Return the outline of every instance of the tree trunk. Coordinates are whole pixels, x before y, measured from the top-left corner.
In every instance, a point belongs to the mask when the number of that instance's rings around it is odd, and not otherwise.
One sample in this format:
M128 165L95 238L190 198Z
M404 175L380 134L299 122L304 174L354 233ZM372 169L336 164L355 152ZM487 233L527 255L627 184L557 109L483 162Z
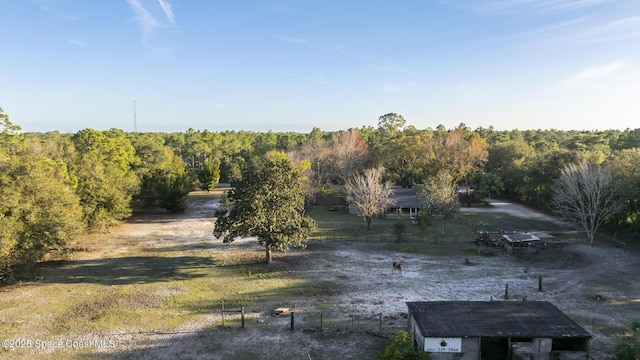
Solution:
M371 226L372 218L371 216L366 216L365 218L367 225L367 230L371 230Z
M272 253L271 246L269 245L265 245L266 253L266 260L267 264L271 264L272 262Z
M595 232L591 230L587 229L589 230L586 231L590 246L593 247L594 245L594 238Z

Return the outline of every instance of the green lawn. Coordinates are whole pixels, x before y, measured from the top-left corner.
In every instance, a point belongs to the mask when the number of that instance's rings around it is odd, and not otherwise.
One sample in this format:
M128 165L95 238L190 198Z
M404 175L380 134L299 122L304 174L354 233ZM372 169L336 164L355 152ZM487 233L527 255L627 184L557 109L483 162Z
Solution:
M404 227L403 233L399 234L396 226L401 220L393 219L373 218L371 230L367 230L366 223L362 217L349 214L346 209L340 209L336 211L334 207L320 206L309 209L306 213L318 223L318 229L312 234L311 239L316 240L345 241L390 242L429 242L452 241L471 241L472 234L466 224L460 219L447 219L445 237L441 236L442 220L435 219L426 227L422 228L407 218L403 219Z

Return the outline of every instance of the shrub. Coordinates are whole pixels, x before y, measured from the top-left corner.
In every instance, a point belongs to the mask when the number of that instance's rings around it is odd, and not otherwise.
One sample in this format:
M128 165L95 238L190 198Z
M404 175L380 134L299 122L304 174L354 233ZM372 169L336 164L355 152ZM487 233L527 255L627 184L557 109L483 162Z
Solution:
M411 344L411 335L407 332L403 331L395 334L392 338L390 343L377 355L380 360L428 360L430 356L426 353L420 352Z
M622 360L640 360L640 318L632 322L631 327L632 335L619 340L615 346L615 354L617 359Z

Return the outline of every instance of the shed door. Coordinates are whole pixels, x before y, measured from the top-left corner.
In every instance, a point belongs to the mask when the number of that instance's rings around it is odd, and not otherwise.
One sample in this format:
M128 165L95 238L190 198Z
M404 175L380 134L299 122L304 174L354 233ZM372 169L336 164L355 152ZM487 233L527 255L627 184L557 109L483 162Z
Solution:
M509 354L508 342L508 338L497 338L483 337L481 339L481 343L480 347L481 351L481 360L508 360Z

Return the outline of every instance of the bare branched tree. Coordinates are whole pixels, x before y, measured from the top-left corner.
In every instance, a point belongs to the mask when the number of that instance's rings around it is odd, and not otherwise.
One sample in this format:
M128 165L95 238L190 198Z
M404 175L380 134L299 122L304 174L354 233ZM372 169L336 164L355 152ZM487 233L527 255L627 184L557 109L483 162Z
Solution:
M435 176L429 177L424 186L418 193L418 197L424 201L424 211L431 215L438 215L442 217L441 235L444 236L446 229L446 220L452 216L458 211L459 205L457 186L454 178L452 174L445 170L440 170Z
M370 168L365 170L360 174L354 176L347 181L345 185L345 191L347 199L350 203L357 207L367 224L367 229L371 230L371 222L374 216L382 214L386 212L389 206L393 205L393 200L391 196L394 192L392 185L388 182L382 183L383 170L380 168Z
M618 184L607 170L596 165L588 163L567 165L562 171L561 177L551 187L553 194L551 205L557 215L567 220L583 227L586 232L590 245L593 246L595 233L600 225L610 216L621 210L622 203L618 195Z
M337 181L341 183L346 183L347 179L359 170L364 168L369 156L367 145L360 136L357 129L351 129L334 135L331 148L332 160L334 171L334 176Z

